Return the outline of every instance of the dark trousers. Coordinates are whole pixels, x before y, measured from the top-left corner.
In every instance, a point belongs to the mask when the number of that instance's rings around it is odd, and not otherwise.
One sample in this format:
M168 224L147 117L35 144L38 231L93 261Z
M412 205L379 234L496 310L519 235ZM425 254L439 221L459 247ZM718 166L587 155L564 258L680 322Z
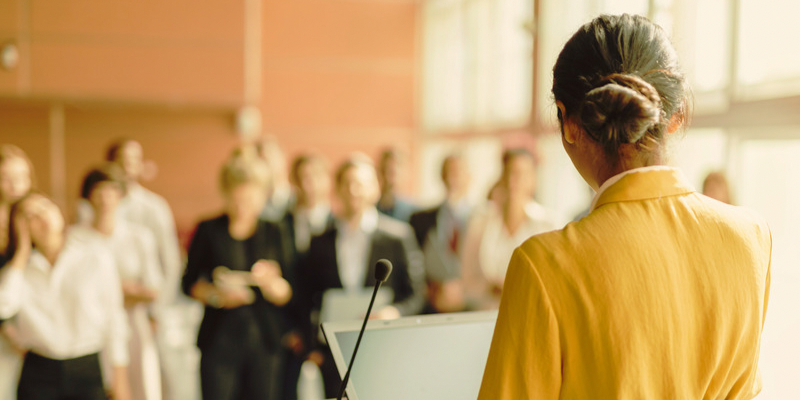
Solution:
M56 360L41 356L29 351L25 357L17 392L17 400L106 400L98 354L94 354L66 360Z
M283 349L285 355L283 362L284 375L283 392L283 400L297 400L297 387L302 365L305 359L303 356L295 355L290 349Z
M224 335L218 335L208 347L201 350L200 370L202 395L204 400L279 400L283 377L281 371L283 364L281 350L270 351L258 335L233 339Z

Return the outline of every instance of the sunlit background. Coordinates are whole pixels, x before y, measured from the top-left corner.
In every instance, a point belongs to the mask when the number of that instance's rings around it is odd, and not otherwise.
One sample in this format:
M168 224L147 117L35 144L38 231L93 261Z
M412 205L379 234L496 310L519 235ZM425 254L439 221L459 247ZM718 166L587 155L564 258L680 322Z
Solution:
M309 147L323 151L334 163L355 149L374 156L385 145L399 146L410 154L409 175L402 188L422 205L437 203L443 193L437 171L445 153L459 148L471 159L475 199L483 198L499 173L499 153L508 146L525 146L535 151L540 161L537 200L554 211L562 225L586 208L592 196L561 148L550 91L553 65L561 46L579 26L600 13L634 13L650 17L670 32L694 91L694 115L691 126L675 150L674 160L699 188L706 173L723 169L731 180L735 203L754 208L769 220L773 235L772 290L762 348L761 365L765 389L759 399L800 399L800 209L800 65L796 25L800 2L785 0L153 0L87 1L0 0L0 41L5 61L0 70L0 142L17 144L32 156L40 186L71 215L83 172L102 158L102 150L111 139L123 136L140 139L151 162L149 187L169 200L184 238L201 216L215 211L221 203L215 186L216 170L233 145L252 134L248 122L277 137L290 157ZM19 56L6 63L7 49Z

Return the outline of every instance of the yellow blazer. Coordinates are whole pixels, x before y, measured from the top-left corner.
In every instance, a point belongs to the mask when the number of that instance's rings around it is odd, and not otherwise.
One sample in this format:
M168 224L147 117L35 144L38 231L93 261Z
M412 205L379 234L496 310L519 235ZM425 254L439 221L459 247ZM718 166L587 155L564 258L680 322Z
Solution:
M496 327L480 391L480 400L514 399L750 399L762 389L757 369L761 335L769 293L772 237L765 221L747 209L727 205L697 193L676 168L629 173L602 192L591 214L561 230L534 236L517 248L509 264Z

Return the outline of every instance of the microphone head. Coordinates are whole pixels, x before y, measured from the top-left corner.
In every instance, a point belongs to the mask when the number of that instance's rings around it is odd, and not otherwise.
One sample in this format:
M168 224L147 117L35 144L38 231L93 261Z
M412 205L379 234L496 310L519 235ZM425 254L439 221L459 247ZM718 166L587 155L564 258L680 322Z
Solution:
M385 282L392 271L392 264L389 260L385 259L381 259L376 262L375 268L375 277L378 282Z

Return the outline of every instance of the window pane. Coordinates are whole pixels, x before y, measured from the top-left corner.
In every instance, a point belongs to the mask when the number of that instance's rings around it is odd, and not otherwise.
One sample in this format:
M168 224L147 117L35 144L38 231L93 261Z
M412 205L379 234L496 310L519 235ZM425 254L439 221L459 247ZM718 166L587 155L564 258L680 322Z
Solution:
M646 16L648 15L648 0L601 0L599 13L610 14L620 14L624 13L631 14L636 14Z
M456 129L464 124L465 74L465 45L462 32L464 30L460 3L455 1L429 1L423 5L423 28L424 32L423 51L423 107L422 112L423 126L426 131Z
M528 28L532 19L532 2L527 0L433 0L423 2L423 111L423 125L427 132L482 130L505 128L516 128L526 125L531 111L532 63L532 35Z
M800 53L797 49L795 29L790 28L796 26L796 18L800 13L800 2L780 0L741 0L739 24L739 52L738 56L739 74L739 84L747 85L793 81L800 79ZM776 94L784 94L788 88L795 93L800 92L798 86L782 84L776 87Z
M536 51L539 58L538 71L538 89L536 95L539 100L538 105L538 116L544 125L555 125L556 121L555 115L556 111L551 94L552 86L552 70L559 54L567 40L583 25L590 21L590 16L594 14L593 2L585 0L564 0L560 1L541 1L541 16L539 20L539 47Z
M492 44L494 49L493 90L491 98L491 112L493 119L499 126L516 127L525 125L530 117L532 92L533 60L533 39L532 32L527 28L533 20L533 0L504 0L494 2L494 16L495 36Z
M730 3L726 0L700 0L696 2L697 10L693 39L694 45L691 82L694 90L699 92L725 89L729 78L730 52L730 17Z

